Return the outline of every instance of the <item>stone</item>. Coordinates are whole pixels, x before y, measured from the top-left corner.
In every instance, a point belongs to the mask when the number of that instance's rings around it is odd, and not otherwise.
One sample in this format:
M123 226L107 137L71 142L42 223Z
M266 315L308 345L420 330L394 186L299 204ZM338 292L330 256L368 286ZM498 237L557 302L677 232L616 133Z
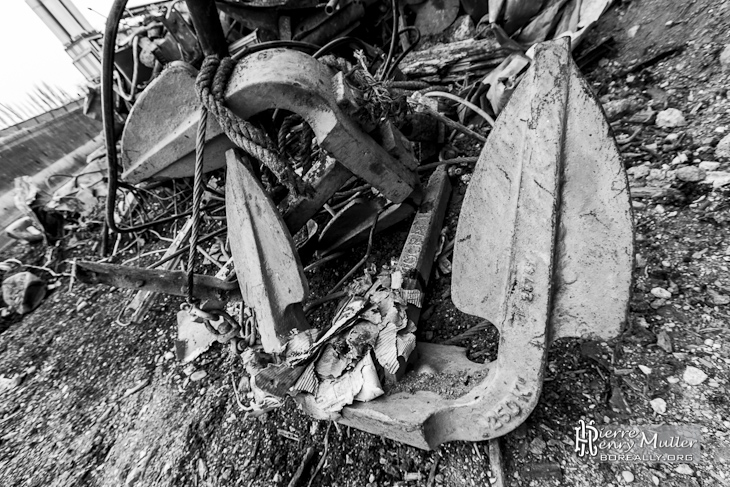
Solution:
M727 44L720 54L719 59L720 64L723 72L727 72L730 71L730 44Z
M711 289L708 289L708 294L711 299L713 304L720 306L724 306L725 305L730 304L730 297L724 294L719 293Z
M642 373L648 376L649 375L652 373L652 369L644 365L638 365L638 367Z
M627 170L627 174L634 177L636 179L645 178L650 174L651 168L649 164L644 164L632 167Z
M199 381L206 377L207 376L207 372L203 370L198 370L190 375L190 380L193 382Z
M651 294L655 297L659 299L668 299L672 297L671 293L667 290L661 287L655 287L651 290Z
M623 471L622 471L621 475L625 482L627 483L631 483L633 482L635 477L634 477L633 473L627 470Z
M706 176L706 171L696 166L684 166L677 169L675 174L678 179L685 182L698 182L704 180Z
M730 172L720 171L708 171L705 179L703 182L707 184L712 184L714 189L716 189L724 186L730 184Z
M545 450L546 446L546 442L542 438L538 436L530 442L530 450L534 455L538 456L542 456Z
M667 171L661 169L655 168L651 169L650 168L650 172L647 177L647 181L662 181L666 179Z
M630 38L634 38L636 35L640 27L640 25L634 25L627 30L627 36Z
M173 352L172 351L168 351L163 355L163 359L166 361L172 360L175 356Z
M657 338L657 346L663 350L668 353L672 353L673 349L672 341L670 335L665 331L663 330L658 333Z
M638 109L640 107L640 103L637 99L630 98L621 99L608 101L602 104L607 118L609 121L613 121L617 120L623 116Z
M652 400L651 399L650 404L655 413L662 415L666 413L667 406L665 400L661 398L656 398Z
M669 108L661 111L657 114L656 121L656 125L663 128L673 128L685 126L687 123L681 111L677 109L673 108Z
M695 386L700 384L705 381L709 377L703 371L695 367L691 366L687 366L684 372L683 377L684 382L690 385Z
M715 148L715 155L719 158L730 158L730 135L726 135L720 140Z
M0 393L10 390L14 389L19 386L22 382L25 377L21 375L17 375L11 378L7 378L3 376L0 376Z
M706 171L716 171L719 166L722 165L718 162L714 161L701 161L699 164L699 168L700 168Z
M675 472L676 472L683 475L692 475L695 473L694 472L690 466L686 464L680 464L675 468Z
M671 164L674 165L678 165L683 163L687 163L689 159L686 153L682 152L672 159Z
M208 473L208 469L205 462L202 458L198 458L197 462L197 466L198 474L199 478L204 480L207 476Z

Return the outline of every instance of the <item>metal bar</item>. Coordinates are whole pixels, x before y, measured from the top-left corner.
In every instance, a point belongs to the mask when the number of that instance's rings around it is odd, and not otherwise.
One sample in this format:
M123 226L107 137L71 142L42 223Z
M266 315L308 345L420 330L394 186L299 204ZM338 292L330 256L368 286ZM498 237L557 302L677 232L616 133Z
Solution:
M134 267L81 261L76 264L76 276L79 281L88 284L104 284L120 288L131 289L142 291L152 291L169 295L186 296L187 292L186 282L187 278L185 272L159 269L146 269ZM196 275L194 283L194 294L196 298L203 300L215 299L223 302L240 298L238 282L228 282L208 275Z
M204 55L217 55L222 58L228 56L228 48L224 33L220 22L217 9L214 0L186 0L186 1L194 27Z

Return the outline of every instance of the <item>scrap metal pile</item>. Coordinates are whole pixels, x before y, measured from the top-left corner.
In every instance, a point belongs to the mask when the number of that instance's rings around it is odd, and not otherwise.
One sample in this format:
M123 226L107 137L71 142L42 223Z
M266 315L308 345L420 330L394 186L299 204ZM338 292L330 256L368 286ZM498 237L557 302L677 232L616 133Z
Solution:
M569 0L523 1L331 1L326 3L279 0L224 1L169 2L142 17L115 43L125 1L115 1L106 30L102 99L108 163L107 225L120 248L126 235L138 236L153 226L188 217L164 259L146 269L79 261L75 272L80 280L139 290L131 320L142 320L154 291L188 297L178 316L178 358L189 362L216 342L227 343L243 360L253 397L244 407L254 413L276 407L291 396L313 417L331 419L426 449L450 440L481 440L501 436L522 423L538 401L548 346L556 337L616 335L626 315L633 254L632 224L625 174L603 113L569 54L611 1ZM452 300L461 311L491 321L500 332L498 360L485 364L468 361L463 348L415 341L433 262L444 243L440 237L455 167L469 183L453 245ZM324 295L311 296L305 273L333 262L364 242L366 255ZM376 235L407 219L413 222L400 257L379 270L367 262ZM332 321L317 328L310 320L317 305L339 299ZM163 216L130 223L130 210L151 203ZM191 273L200 255L220 269L215 277ZM126 76L118 58L124 53L133 60ZM176 259L188 251L188 265L178 272ZM121 176L115 141L120 125ZM418 388L424 373L436 386Z

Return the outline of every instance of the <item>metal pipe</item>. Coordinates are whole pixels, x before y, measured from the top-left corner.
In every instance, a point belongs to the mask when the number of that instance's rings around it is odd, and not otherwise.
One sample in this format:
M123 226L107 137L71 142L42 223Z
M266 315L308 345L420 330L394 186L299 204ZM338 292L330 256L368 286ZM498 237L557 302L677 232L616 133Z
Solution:
M329 0L325 6L325 12L327 15L331 15L337 10L340 8L340 0Z
M185 0L199 41L202 49L205 56L212 55L217 55L222 58L228 56L228 47L220 21L218 11L214 0Z

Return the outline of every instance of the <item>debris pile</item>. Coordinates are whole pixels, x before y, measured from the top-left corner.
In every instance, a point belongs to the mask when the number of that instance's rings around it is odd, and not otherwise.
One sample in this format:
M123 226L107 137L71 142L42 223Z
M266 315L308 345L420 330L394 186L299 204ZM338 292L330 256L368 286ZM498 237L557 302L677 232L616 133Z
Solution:
M313 344L307 349L305 355L293 354L287 356L287 363L293 366L307 365L302 374L290 390L295 396L301 394L300 400L309 414L320 419L337 417L340 410L355 401L366 402L384 394L382 382L393 384L403 372L416 345L416 324L408 318L406 310L409 293L400 288L403 273L386 268L376 275L373 269L367 270L365 275L347 286L346 291L349 297L340 304L330 328Z
M478 433L461 429L425 432L415 426L437 412L446 416L468 414L445 398L429 403L419 417L403 418L388 392L415 359L427 361L436 373L512 376L502 385L486 380L470 393L493 406L517 393L523 406L508 422L519 422L536 403L549 336L609 335L619 327L625 313L631 240L627 207L605 204L624 184L617 152L605 135L582 145L583 132L606 134L608 127L569 54L612 1L489 2L490 10L456 2L329 2L324 9L315 5L264 5L220 4L223 22L206 14L207 2L191 0L143 17L116 47L131 50L134 68L128 77L117 67L117 104L112 103L109 75L103 78L102 109L125 121L118 149L111 122L106 124L108 177L107 226L117 239L110 260L138 251L122 265L153 255L138 252L154 226L170 224L173 238L163 257L144 270L107 263L77 262L78 279L136 289L137 294L119 323L142 322L156 291L187 298L178 316L177 358L190 362L218 341L242 357L254 400L241 406L257 414L278 406L291 394L315 418L339 418L343 407L382 398L382 425L354 424L369 430L396 425L387 435L422 447ZM461 352L438 346L417 358L416 328L450 197L449 173L469 185L454 245L454 300L463 312L491 321L499 330L507 358L483 365L456 358ZM306 273L334 261L367 241L366 255L323 296L311 296ZM413 217L411 231L399 260L378 271L368 262L375 235ZM316 305L341 298L330 324L309 321ZM86 218L94 193L85 187L66 208ZM592 295L590 279L611 274L612 300ZM514 361L526 340L535 348L517 376ZM550 298L553 265L565 281L555 299ZM486 416L482 438L508 426ZM597 243L590 252L574 242L577 229ZM580 268L552 248L556 242L582 262ZM576 207L591 212L597 222L584 222ZM565 170L581 187L560 183ZM558 215L562 226L576 231L556 236ZM599 331L590 326L604 318L612 323ZM451 263L442 258L437 265L448 275ZM195 269L216 270L216 277L193 273ZM523 181L522 170L531 172L534 183ZM482 152L494 159L486 170ZM434 169L426 185L420 174ZM110 26L122 12L113 10ZM187 251L187 264L176 270Z

